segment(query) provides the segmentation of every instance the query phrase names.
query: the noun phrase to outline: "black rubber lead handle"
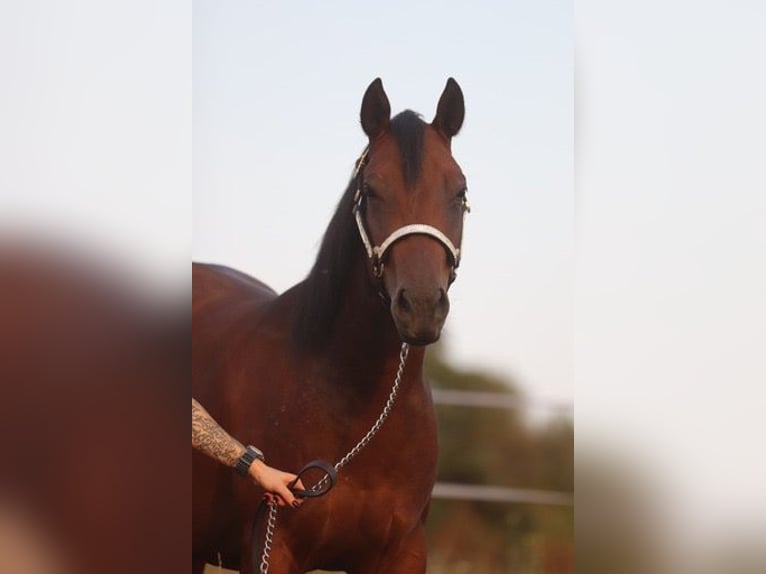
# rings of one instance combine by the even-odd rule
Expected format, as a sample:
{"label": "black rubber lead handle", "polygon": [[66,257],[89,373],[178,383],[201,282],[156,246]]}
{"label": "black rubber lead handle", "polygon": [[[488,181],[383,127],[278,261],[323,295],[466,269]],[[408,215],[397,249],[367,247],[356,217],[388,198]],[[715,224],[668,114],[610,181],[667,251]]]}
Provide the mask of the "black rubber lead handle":
{"label": "black rubber lead handle", "polygon": [[[323,460],[314,460],[305,465],[297,474],[296,478],[288,484],[288,487],[297,498],[312,498],[319,497],[327,493],[337,482],[337,473],[333,465]],[[314,488],[304,489],[295,488],[295,485],[307,471],[318,469],[322,471],[325,476],[316,484]]]}

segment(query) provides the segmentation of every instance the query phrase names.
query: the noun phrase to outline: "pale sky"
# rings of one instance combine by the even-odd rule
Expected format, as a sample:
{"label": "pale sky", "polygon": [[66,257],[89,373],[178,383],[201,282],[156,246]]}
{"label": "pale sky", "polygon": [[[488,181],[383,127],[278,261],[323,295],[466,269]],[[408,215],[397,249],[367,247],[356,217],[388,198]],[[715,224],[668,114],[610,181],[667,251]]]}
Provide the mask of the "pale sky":
{"label": "pale sky", "polygon": [[530,0],[516,3],[390,2],[384,7],[348,2],[305,4],[251,2],[196,2],[194,6],[194,209],[193,258],[227,264],[255,275],[281,292],[303,278],[312,264],[319,241],[366,140],[359,126],[358,114],[364,89],[380,75],[395,113],[409,107],[430,121],[447,78],[452,75],[461,84],[467,104],[463,131],[453,140],[453,151],[467,177],[473,211],[466,220],[463,263],[451,293],[452,308],[445,332],[450,358],[457,363],[513,377],[531,397],[572,401],[573,163],[573,75],[572,2]]}

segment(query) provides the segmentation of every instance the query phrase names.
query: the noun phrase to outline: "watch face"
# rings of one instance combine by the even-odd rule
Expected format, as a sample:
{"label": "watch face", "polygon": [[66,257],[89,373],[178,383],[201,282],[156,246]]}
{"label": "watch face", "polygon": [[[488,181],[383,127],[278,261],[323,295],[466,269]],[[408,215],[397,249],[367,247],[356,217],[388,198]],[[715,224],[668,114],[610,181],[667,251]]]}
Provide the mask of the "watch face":
{"label": "watch face", "polygon": [[249,451],[250,449],[254,455],[259,459],[263,461],[264,457],[263,452],[259,449],[251,445],[247,447]]}

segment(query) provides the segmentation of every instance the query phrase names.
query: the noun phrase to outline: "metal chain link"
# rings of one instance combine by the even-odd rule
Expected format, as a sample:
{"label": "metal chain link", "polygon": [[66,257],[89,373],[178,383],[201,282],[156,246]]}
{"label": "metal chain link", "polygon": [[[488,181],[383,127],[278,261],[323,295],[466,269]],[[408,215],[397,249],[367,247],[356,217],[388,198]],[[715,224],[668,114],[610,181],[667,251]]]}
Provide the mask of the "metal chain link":
{"label": "metal chain link", "polygon": [[266,531],[261,559],[260,567],[259,569],[261,574],[268,574],[270,554],[272,546],[276,523],[277,507],[276,503],[272,502],[267,505],[269,506]]}
{"label": "metal chain link", "polygon": [[[333,466],[337,472],[349,463],[372,439],[378,433],[391,411],[397,396],[409,350],[408,343],[402,343],[399,355],[399,363],[392,387],[386,402],[378,418],[361,440],[344,456]],[[260,574],[268,574],[270,554],[276,525],[277,507],[276,502],[270,502],[266,530],[260,566]],[[306,490],[315,491],[324,487],[329,478],[326,476]]]}

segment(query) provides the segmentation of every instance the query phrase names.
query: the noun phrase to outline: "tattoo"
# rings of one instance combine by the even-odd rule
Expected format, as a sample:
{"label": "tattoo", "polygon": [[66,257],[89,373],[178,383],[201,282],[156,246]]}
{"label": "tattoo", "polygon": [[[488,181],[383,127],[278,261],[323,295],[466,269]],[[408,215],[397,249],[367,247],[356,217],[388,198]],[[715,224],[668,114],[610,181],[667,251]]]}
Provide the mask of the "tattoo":
{"label": "tattoo", "polygon": [[192,446],[209,456],[230,467],[234,467],[245,450],[242,444],[228,434],[198,402],[192,398]]}

